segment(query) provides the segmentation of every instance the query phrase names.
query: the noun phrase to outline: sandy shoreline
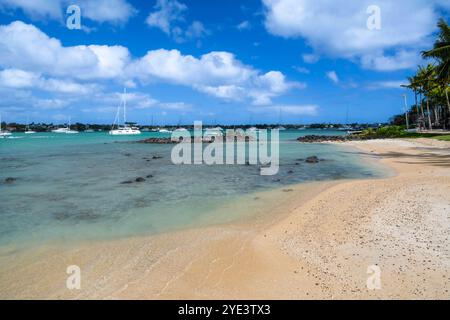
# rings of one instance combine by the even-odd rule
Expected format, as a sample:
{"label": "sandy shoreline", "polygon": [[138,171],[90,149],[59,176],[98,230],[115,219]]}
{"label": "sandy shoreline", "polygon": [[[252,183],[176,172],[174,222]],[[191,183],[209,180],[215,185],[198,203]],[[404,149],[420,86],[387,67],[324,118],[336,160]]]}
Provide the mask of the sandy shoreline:
{"label": "sandy shoreline", "polygon": [[[101,299],[289,299],[439,298],[450,299],[450,143],[425,139],[413,140],[394,140],[352,142],[347,144],[356,147],[369,159],[375,157],[395,171],[397,175],[384,179],[359,180],[301,185],[262,196],[278,198],[277,192],[284,194],[283,203],[274,205],[273,211],[280,211],[270,219],[262,219],[255,224],[249,222],[182,231],[150,237],[128,239],[90,244],[73,248],[41,247],[31,251],[15,254],[4,248],[0,249],[0,298]],[[82,272],[82,290],[69,291],[66,287],[66,267],[73,264],[80,265]],[[381,270],[382,289],[371,291],[366,288],[367,268],[371,265],[378,265]]]}

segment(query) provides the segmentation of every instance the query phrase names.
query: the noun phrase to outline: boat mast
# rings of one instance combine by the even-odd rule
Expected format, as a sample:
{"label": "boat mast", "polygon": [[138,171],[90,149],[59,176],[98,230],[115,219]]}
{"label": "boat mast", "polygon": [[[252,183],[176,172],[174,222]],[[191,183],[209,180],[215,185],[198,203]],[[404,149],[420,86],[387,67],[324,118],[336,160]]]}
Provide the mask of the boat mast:
{"label": "boat mast", "polygon": [[124,126],[126,126],[126,88],[124,88],[124,97],[123,95],[124,103],[124,113],[123,117],[124,121]]}
{"label": "boat mast", "polygon": [[282,115],[281,107],[279,108],[278,121],[278,127],[281,127],[281,123]]}
{"label": "boat mast", "polygon": [[349,107],[347,104],[346,111],[346,125],[350,124],[349,123]]}

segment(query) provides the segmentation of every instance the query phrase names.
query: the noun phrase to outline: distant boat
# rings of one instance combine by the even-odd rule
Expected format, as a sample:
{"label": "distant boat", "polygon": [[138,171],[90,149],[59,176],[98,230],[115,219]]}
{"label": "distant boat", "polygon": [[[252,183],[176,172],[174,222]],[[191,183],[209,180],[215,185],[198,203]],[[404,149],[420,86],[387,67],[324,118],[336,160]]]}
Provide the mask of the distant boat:
{"label": "distant boat", "polygon": [[345,125],[343,126],[339,128],[338,127],[338,131],[350,131],[354,129],[352,127],[348,125]]}
{"label": "distant boat", "polygon": [[[123,105],[123,126],[119,126],[120,109],[121,107],[119,106],[117,111],[116,118],[113,125],[111,130],[109,132],[110,135],[137,135],[141,134],[141,132],[138,128],[129,126],[127,123],[126,118],[126,88],[124,88],[123,101],[122,99]],[[117,122],[117,129],[113,129],[116,124]]]}
{"label": "distant boat", "polygon": [[1,126],[2,122],[1,115],[0,116],[0,138],[5,138],[11,136],[11,133],[6,131],[2,131],[2,127]]}
{"label": "distant boat", "polygon": [[31,131],[29,123],[29,119],[27,119],[27,125],[25,130],[25,134],[33,134],[37,132],[32,130]]}
{"label": "distant boat", "polygon": [[69,116],[69,123],[67,127],[55,129],[51,131],[54,133],[71,134],[78,134],[79,132],[75,130],[72,130],[70,129],[71,125],[71,119]]}
{"label": "distant boat", "polygon": [[96,130],[90,129],[90,127],[91,126],[87,125],[85,131],[84,129],[84,133],[94,133],[95,131]]}
{"label": "distant boat", "polygon": [[188,130],[184,128],[178,128],[173,132],[188,132]]}
{"label": "distant boat", "polygon": [[280,107],[279,112],[278,126],[274,128],[280,131],[284,131],[287,129],[281,125],[282,121],[282,111]]}
{"label": "distant boat", "polygon": [[159,131],[157,132],[162,133],[172,133],[172,131],[165,129],[159,129]]}

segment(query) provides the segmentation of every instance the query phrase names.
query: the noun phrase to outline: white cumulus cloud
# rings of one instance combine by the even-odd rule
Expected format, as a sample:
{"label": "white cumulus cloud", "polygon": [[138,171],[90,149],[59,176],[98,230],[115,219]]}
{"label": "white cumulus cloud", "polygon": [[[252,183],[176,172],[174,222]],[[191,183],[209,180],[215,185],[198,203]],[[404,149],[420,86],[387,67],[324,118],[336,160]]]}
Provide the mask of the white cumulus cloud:
{"label": "white cumulus cloud", "polygon": [[[185,86],[221,99],[239,101],[247,101],[259,105],[270,105],[273,98],[280,96],[292,89],[303,89],[306,84],[289,81],[284,74],[278,71],[263,72],[241,62],[231,52],[210,52],[197,57],[182,54],[179,50],[158,49],[149,51],[142,57],[132,58],[127,48],[122,46],[93,45],[63,46],[60,40],[50,37],[34,26],[20,21],[15,21],[8,25],[0,25],[0,86],[7,88],[35,89],[67,94],[91,92],[101,87],[98,85],[110,81],[133,88],[155,82],[159,82]],[[150,100],[141,105],[147,107],[151,106]]]}
{"label": "white cumulus cloud", "polygon": [[[360,60],[363,67],[383,71],[410,68],[415,67],[419,59],[420,49],[430,44],[430,37],[435,30],[438,17],[437,6],[445,6],[445,1],[439,0],[379,0],[375,2],[371,0],[351,1],[337,0],[262,0],[265,8],[265,27],[271,33],[280,37],[304,39],[318,54],[327,56]],[[380,8],[381,20],[381,30],[370,30],[367,26],[367,20],[370,16],[367,12],[367,7],[375,4]]]}
{"label": "white cumulus cloud", "polygon": [[81,10],[82,18],[101,23],[106,22],[115,24],[127,22],[137,11],[134,7],[125,0],[79,0],[74,2],[67,0],[2,0],[0,3],[0,9],[8,10],[13,9],[19,9],[32,18],[35,19],[49,18],[57,20],[62,20],[65,15],[67,7],[74,4],[80,6]]}
{"label": "white cumulus cloud", "polygon": [[336,72],[334,71],[330,71],[326,73],[327,78],[331,80],[333,82],[337,84],[338,82],[339,84],[339,78]]}
{"label": "white cumulus cloud", "polygon": [[249,110],[255,113],[265,113],[280,114],[278,113],[300,116],[298,115],[311,116],[315,116],[318,114],[319,106],[317,105],[272,105],[272,106],[253,108]]}
{"label": "white cumulus cloud", "polygon": [[110,78],[120,77],[125,66],[129,62],[130,56],[127,48],[120,46],[101,46],[97,45],[64,47],[58,39],[51,38],[34,26],[20,21],[15,21],[8,25],[4,25],[0,26],[0,67],[9,68],[15,68],[40,73],[45,73],[54,76],[62,76],[81,79]]}

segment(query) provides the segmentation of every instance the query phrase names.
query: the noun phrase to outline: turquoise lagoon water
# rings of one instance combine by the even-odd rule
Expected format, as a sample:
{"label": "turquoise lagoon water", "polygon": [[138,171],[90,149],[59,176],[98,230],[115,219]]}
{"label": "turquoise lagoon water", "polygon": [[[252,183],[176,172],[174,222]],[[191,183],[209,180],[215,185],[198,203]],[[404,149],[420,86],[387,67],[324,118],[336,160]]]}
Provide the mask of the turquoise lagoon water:
{"label": "turquoise lagoon water", "polygon": [[[357,153],[338,146],[317,144],[301,144],[295,141],[298,136],[309,134],[340,134],[332,131],[309,131],[285,131],[280,133],[280,170],[277,176],[260,176],[258,166],[220,165],[173,165],[170,159],[171,145],[156,145],[129,143],[125,142],[162,135],[158,133],[146,133],[137,137],[115,137],[102,133],[83,133],[76,135],[41,133],[32,135],[16,134],[17,139],[0,139],[0,244],[37,244],[55,241],[94,240],[145,234],[152,234],[195,225],[204,221],[221,222],[225,217],[210,217],[222,206],[245,195],[303,182],[380,176],[384,174],[383,169],[367,164]],[[327,160],[313,166],[300,160],[312,155]],[[121,183],[139,177],[147,178],[145,182],[129,184]],[[7,177],[15,178],[14,183],[5,183]]]}

